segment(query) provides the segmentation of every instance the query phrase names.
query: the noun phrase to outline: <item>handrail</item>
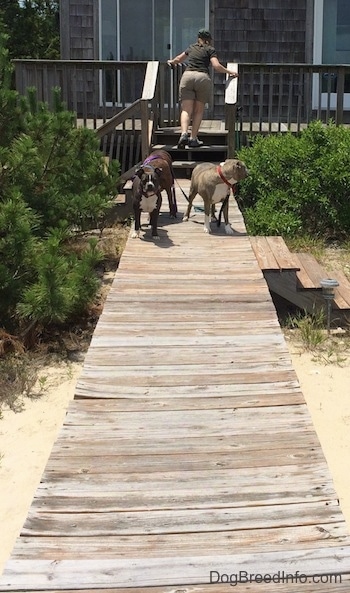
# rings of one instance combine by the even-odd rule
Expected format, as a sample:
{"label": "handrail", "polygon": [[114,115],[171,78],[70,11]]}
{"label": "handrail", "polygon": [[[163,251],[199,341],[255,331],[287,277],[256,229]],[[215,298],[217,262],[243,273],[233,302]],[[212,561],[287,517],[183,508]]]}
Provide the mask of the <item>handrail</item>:
{"label": "handrail", "polygon": [[152,109],[149,103],[155,99],[159,68],[159,62],[155,61],[150,61],[147,65],[141,98],[137,99],[132,104],[113,116],[107,121],[97,128],[96,135],[100,138],[113,131],[117,126],[122,124],[128,119],[140,113],[141,121],[141,155],[143,160],[148,156],[151,146],[153,126],[153,118]]}
{"label": "handrail", "polygon": [[[235,130],[236,126],[237,103],[238,99],[238,78],[227,77],[225,87],[226,124],[226,127],[228,131],[227,152],[228,158],[234,158],[236,150]],[[227,69],[238,72],[238,63],[227,63]]]}
{"label": "handrail", "polygon": [[109,119],[96,129],[96,134],[98,138],[102,138],[105,134],[109,133],[114,130],[117,126],[121,124],[134,115],[138,113],[138,108],[141,103],[141,99],[137,99],[133,104],[127,107]]}

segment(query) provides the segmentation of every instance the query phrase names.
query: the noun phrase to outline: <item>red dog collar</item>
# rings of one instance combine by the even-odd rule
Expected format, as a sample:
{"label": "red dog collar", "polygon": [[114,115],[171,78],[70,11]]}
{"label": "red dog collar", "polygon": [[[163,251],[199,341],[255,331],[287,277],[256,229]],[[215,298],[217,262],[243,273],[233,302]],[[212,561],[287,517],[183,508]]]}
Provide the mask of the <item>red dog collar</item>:
{"label": "red dog collar", "polygon": [[225,177],[222,172],[221,167],[219,164],[217,167],[217,172],[225,184],[233,190],[234,190],[234,185],[236,184],[231,184]]}

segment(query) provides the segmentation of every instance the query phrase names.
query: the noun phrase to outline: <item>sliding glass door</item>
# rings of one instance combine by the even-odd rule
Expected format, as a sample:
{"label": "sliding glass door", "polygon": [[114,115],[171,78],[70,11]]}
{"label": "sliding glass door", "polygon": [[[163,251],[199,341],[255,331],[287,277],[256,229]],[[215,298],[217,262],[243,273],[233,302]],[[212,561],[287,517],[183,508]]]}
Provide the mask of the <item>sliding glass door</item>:
{"label": "sliding glass door", "polygon": [[181,51],[194,41],[199,28],[208,27],[209,19],[209,0],[100,0],[100,58],[104,60],[139,61],[152,60],[165,61]]}
{"label": "sliding glass door", "polygon": [[[314,64],[350,64],[350,0],[315,0],[314,25]],[[322,104],[325,108],[329,100],[330,107],[334,109],[336,104],[336,94],[337,80],[335,75],[331,73],[324,75],[321,84],[315,80],[314,87],[314,96],[317,97],[320,89],[322,94]],[[345,84],[344,108],[350,109],[350,78],[346,76]]]}

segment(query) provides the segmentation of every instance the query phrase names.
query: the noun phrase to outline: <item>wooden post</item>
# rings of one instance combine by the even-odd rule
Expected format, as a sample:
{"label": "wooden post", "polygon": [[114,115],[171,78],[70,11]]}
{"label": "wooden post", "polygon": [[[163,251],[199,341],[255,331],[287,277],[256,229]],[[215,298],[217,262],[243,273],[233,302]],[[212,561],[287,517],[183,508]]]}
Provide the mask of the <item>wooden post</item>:
{"label": "wooden post", "polygon": [[[226,83],[225,97],[226,115],[226,128],[228,131],[228,143],[227,141],[228,150],[227,154],[229,158],[234,158],[236,150],[236,123],[237,105],[237,101],[238,79],[227,76]],[[227,63],[227,69],[239,72],[238,71],[238,64],[234,63]]]}
{"label": "wooden post", "polygon": [[142,159],[145,160],[149,153],[151,144],[150,130],[152,130],[152,117],[149,111],[148,103],[152,101],[155,95],[156,84],[158,75],[159,63],[158,61],[149,61],[147,66],[140,106],[141,110],[141,145]]}
{"label": "wooden post", "polygon": [[149,132],[149,128],[148,124],[149,120],[148,113],[148,100],[142,99],[140,104],[141,112],[141,146],[142,160],[145,160],[149,153],[150,149]]}

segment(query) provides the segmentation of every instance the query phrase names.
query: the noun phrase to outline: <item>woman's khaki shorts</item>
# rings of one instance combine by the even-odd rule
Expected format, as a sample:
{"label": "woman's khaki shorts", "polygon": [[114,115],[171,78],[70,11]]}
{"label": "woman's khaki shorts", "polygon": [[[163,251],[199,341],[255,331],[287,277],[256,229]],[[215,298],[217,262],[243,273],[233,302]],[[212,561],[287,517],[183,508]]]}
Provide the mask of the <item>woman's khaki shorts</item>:
{"label": "woman's khaki shorts", "polygon": [[209,75],[205,73],[196,71],[185,71],[181,78],[179,88],[179,100],[197,100],[203,103],[209,103],[211,99],[212,87],[211,79]]}

